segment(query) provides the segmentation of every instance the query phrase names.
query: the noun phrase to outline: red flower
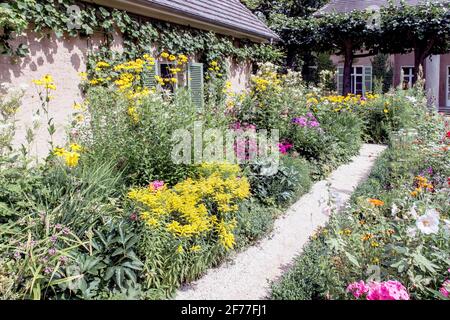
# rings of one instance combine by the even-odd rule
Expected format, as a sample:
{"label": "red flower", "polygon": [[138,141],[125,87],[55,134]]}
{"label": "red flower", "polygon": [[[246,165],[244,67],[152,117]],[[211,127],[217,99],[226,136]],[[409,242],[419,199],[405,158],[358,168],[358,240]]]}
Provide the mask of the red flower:
{"label": "red flower", "polygon": [[450,138],[450,132],[449,130],[446,134],[446,136],[449,140]]}

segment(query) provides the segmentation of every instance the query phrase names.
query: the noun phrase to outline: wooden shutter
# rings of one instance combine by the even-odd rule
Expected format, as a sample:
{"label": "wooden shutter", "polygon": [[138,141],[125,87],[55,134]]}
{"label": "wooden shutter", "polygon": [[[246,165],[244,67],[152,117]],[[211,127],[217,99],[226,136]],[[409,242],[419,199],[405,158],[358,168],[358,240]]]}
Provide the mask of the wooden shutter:
{"label": "wooden shutter", "polygon": [[190,63],[188,71],[188,81],[189,87],[191,91],[192,100],[198,109],[202,109],[204,102],[204,88],[203,67],[203,63]]}
{"label": "wooden shutter", "polygon": [[156,75],[156,69],[158,68],[158,64],[156,62],[155,65],[149,70],[145,68],[141,75],[143,87],[153,89],[154,87],[155,89],[157,84],[156,81],[155,77]]}
{"label": "wooden shutter", "polygon": [[344,68],[342,67],[338,67],[337,70],[337,86],[338,94],[341,95],[343,94],[343,90],[344,74]]}
{"label": "wooden shutter", "polygon": [[363,94],[374,91],[373,90],[372,69],[372,66],[365,66],[364,69],[364,81]]}

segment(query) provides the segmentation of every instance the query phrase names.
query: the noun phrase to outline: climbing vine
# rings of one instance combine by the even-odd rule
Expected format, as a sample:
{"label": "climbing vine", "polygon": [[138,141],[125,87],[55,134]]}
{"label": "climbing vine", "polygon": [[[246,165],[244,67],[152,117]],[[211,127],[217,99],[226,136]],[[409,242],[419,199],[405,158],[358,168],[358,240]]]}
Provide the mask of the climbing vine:
{"label": "climbing vine", "polygon": [[175,54],[181,54],[192,55],[201,53],[204,61],[215,61],[227,56],[232,57],[239,61],[246,60],[262,62],[263,61],[275,61],[281,58],[282,53],[270,45],[252,43],[242,39],[239,47],[234,44],[234,38],[227,36],[222,36],[215,33],[192,28],[152,19],[133,16],[124,11],[94,5],[72,0],[17,0],[13,1],[9,0],[2,4],[2,17],[0,21],[0,28],[4,28],[4,35],[0,39],[0,46],[5,48],[4,53],[26,55],[26,47],[22,46],[20,52],[14,52],[9,44],[13,34],[20,34],[28,24],[33,31],[47,34],[49,29],[59,37],[65,35],[90,37],[96,32],[103,32],[107,38],[105,48],[97,53],[95,60],[104,59],[111,59],[113,54],[109,47],[113,40],[113,35],[117,28],[123,34],[124,48],[123,59],[134,59],[143,54],[152,52],[152,46],[157,45],[160,51],[166,50]]}

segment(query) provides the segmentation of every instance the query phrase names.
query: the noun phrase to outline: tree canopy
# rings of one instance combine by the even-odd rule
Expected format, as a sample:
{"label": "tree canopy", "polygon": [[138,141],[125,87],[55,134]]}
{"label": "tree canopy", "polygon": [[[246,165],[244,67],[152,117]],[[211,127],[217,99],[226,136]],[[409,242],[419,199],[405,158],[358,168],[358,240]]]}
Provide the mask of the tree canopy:
{"label": "tree canopy", "polygon": [[377,10],[371,8],[364,11],[354,11],[343,13],[331,13],[320,15],[311,14],[328,1],[308,1],[282,0],[278,1],[256,0],[245,0],[255,13],[265,18],[270,26],[281,36],[288,56],[308,52],[328,52],[334,54],[341,55],[345,58],[344,67],[344,85],[343,94],[349,93],[351,89],[351,72],[354,59],[379,53],[400,54],[415,52],[415,69],[416,73],[430,55],[447,53],[450,49],[450,18],[449,1],[437,2],[426,2],[416,5],[409,5],[404,2],[396,3],[389,1],[388,5]]}

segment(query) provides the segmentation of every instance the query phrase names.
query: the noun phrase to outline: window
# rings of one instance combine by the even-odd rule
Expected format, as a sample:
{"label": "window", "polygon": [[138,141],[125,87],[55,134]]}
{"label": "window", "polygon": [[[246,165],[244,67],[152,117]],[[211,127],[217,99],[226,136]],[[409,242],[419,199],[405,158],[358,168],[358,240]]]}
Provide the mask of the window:
{"label": "window", "polygon": [[414,78],[414,67],[410,66],[402,66],[401,71],[402,69],[402,85],[403,89],[408,89],[412,87],[413,86]]}
{"label": "window", "polygon": [[351,86],[351,93],[359,95],[363,95],[364,91],[363,89],[364,73],[364,68],[362,67],[354,67],[353,70],[351,77],[352,77]]}
{"label": "window", "polygon": [[164,89],[173,92],[176,88],[183,87],[187,85],[187,71],[183,70],[174,74],[173,70],[179,68],[174,62],[159,62],[157,65],[157,73],[156,75],[164,79],[166,79],[165,84],[161,87]]}
{"label": "window", "polygon": [[[351,93],[359,95],[364,95],[368,92],[372,92],[372,66],[354,66],[352,70],[351,79]],[[343,91],[343,81],[344,77],[343,76],[344,69],[341,65],[338,69],[337,86],[338,84],[338,91],[341,95]]]}

